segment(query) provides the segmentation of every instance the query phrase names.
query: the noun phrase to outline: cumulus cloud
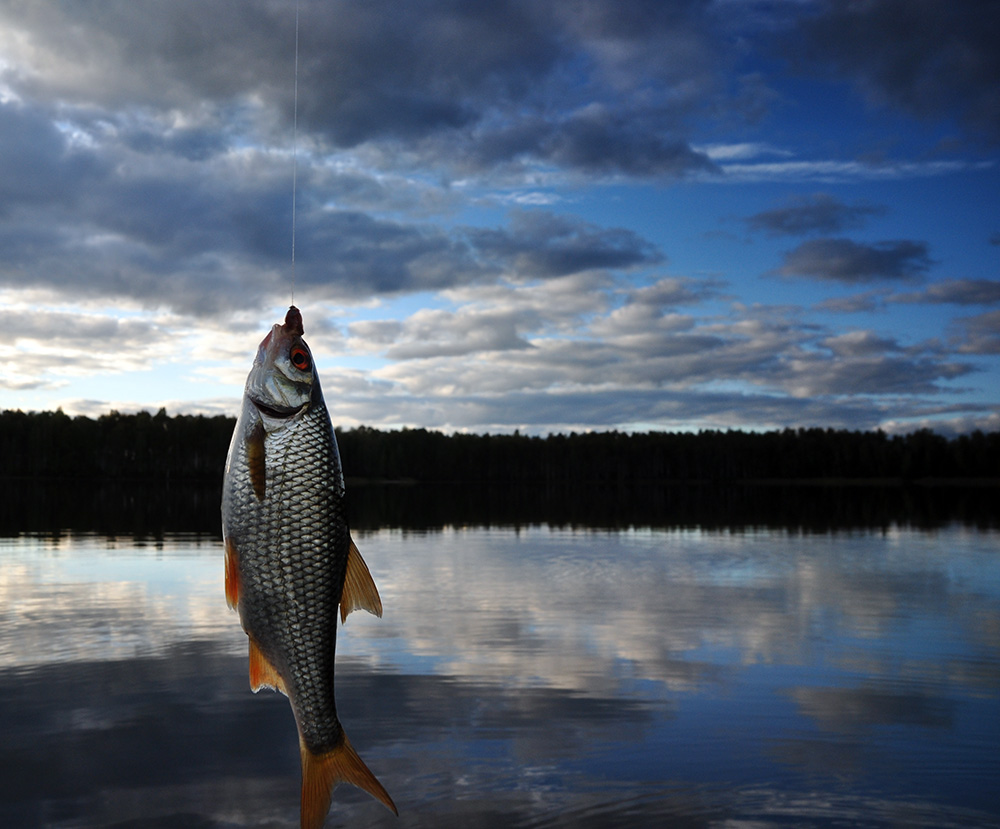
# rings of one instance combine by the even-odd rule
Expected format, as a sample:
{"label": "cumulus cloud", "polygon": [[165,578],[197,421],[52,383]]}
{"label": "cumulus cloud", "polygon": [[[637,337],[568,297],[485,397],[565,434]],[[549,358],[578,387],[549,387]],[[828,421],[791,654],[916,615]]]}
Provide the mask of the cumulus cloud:
{"label": "cumulus cloud", "polygon": [[904,240],[880,242],[872,244],[859,243],[845,238],[825,238],[806,241],[784,255],[784,262],[776,272],[785,276],[805,276],[852,284],[883,280],[899,280],[920,277],[931,265],[926,243]]}
{"label": "cumulus cloud", "polygon": [[895,339],[880,337],[871,331],[851,331],[824,339],[820,343],[840,357],[849,357],[884,353],[898,350],[899,346]]}
{"label": "cumulus cloud", "polygon": [[1000,309],[968,317],[962,318],[957,321],[958,327],[965,333],[959,348],[960,353],[989,355],[1000,354]]}
{"label": "cumulus cloud", "polygon": [[869,329],[835,334],[805,322],[791,308],[739,307],[729,316],[706,316],[697,299],[715,297],[720,286],[680,277],[664,277],[647,286],[622,290],[610,281],[594,283],[571,312],[552,299],[580,282],[576,276],[560,285],[558,280],[511,286],[506,301],[495,286],[479,298],[471,288],[451,292],[463,301],[458,308],[419,311],[404,320],[364,320],[349,326],[355,348],[390,361],[371,370],[362,382],[383,384],[380,392],[355,388],[342,415],[347,421],[367,422],[361,412],[374,410],[377,399],[382,425],[415,421],[440,428],[490,429],[505,423],[533,431],[542,427],[593,428],[608,417],[619,423],[685,423],[692,419],[722,427],[738,423],[740,415],[766,427],[790,416],[797,422],[879,424],[887,395],[897,413],[921,405],[921,397],[939,392],[941,383],[968,374],[972,368],[930,344],[907,345]]}
{"label": "cumulus cloud", "polygon": [[745,220],[751,230],[765,232],[772,235],[803,235],[811,233],[834,233],[863,226],[866,219],[870,216],[884,214],[885,207],[862,204],[846,205],[827,193],[818,193],[795,199],[788,206],[760,212],[749,217]]}

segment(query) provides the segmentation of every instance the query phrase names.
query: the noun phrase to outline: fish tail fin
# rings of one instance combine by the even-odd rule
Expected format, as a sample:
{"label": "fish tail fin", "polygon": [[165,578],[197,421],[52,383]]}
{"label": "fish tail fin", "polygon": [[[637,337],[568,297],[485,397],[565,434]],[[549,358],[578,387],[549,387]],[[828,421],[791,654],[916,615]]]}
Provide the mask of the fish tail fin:
{"label": "fish tail fin", "polygon": [[329,752],[318,754],[312,753],[300,738],[300,749],[302,765],[301,829],[320,829],[328,813],[334,789],[338,783],[347,782],[367,792],[398,816],[398,810],[383,786],[356,753],[346,735],[342,731],[343,737],[339,745]]}

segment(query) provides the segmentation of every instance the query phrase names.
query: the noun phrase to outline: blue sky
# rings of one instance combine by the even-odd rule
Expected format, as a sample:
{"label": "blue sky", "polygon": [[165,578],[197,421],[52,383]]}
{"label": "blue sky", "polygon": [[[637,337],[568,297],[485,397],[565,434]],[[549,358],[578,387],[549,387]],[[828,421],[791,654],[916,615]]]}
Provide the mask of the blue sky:
{"label": "blue sky", "polygon": [[[301,2],[294,291],[335,424],[473,431],[826,427],[907,431],[926,426],[948,433],[1000,427],[1000,6],[991,2],[772,0],[560,0],[556,2]],[[0,2],[0,407],[88,414],[166,407],[169,413],[235,413],[256,345],[292,300],[291,236],[295,2],[198,2]]]}

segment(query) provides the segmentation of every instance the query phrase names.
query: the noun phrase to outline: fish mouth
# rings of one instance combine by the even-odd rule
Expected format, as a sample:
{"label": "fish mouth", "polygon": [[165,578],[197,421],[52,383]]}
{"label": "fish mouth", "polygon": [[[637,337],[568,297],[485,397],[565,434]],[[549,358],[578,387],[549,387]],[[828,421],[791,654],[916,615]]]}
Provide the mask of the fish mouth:
{"label": "fish mouth", "polygon": [[308,405],[308,401],[297,407],[277,407],[266,404],[252,398],[251,401],[261,414],[272,418],[281,419],[288,419],[299,413]]}

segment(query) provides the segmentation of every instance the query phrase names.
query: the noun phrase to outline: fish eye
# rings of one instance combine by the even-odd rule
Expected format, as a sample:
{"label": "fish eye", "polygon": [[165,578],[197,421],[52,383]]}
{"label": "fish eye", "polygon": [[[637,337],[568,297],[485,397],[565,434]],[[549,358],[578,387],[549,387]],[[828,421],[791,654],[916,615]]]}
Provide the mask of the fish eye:
{"label": "fish eye", "polygon": [[309,369],[310,365],[310,359],[307,351],[302,346],[296,346],[291,349],[290,358],[292,365],[300,371],[305,371]]}

